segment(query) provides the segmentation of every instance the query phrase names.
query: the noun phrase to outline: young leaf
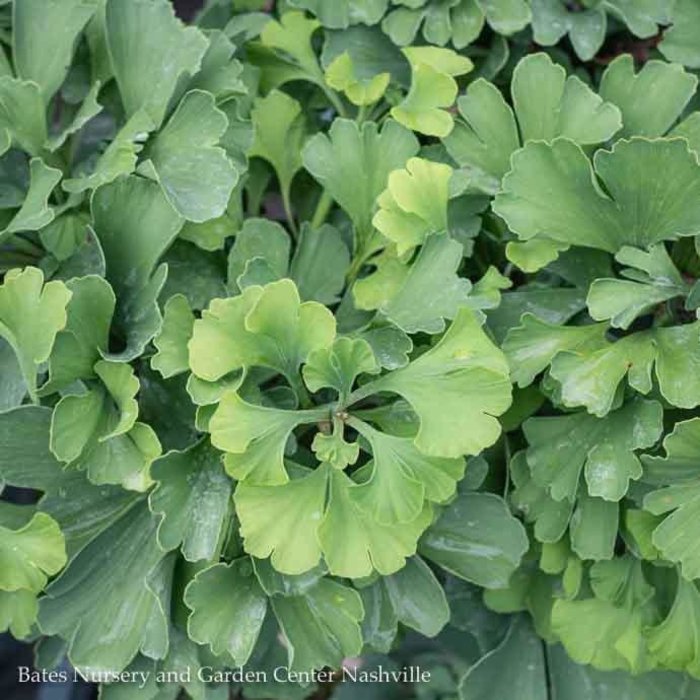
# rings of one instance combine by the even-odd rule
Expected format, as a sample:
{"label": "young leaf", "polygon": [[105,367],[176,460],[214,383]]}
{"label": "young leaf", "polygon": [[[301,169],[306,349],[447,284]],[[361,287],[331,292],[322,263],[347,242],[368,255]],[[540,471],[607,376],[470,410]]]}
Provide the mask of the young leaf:
{"label": "young leaf", "polygon": [[165,378],[167,378],[180,374],[189,370],[189,358],[187,346],[188,342],[192,336],[195,318],[187,298],[179,294],[171,297],[165,304],[163,315],[163,323],[160,331],[153,341],[157,351],[151,360],[151,366]]}

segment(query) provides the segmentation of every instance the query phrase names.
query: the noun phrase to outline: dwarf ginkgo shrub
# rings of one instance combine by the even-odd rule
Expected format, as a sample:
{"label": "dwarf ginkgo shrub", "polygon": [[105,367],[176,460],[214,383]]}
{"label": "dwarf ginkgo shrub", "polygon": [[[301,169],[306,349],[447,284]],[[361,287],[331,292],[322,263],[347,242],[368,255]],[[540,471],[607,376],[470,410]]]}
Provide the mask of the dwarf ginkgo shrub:
{"label": "dwarf ginkgo shrub", "polygon": [[[35,645],[36,668],[49,670],[66,658],[79,674],[103,683],[100,697],[364,698],[377,679],[381,698],[541,699],[697,698],[700,674],[698,520],[700,516],[700,119],[694,109],[700,63],[700,16],[693,2],[410,0],[209,1],[192,26],[178,20],[168,0],[14,0],[0,3],[0,207],[0,628]],[[602,49],[607,36],[644,54],[660,31],[659,54],[642,61]]]}

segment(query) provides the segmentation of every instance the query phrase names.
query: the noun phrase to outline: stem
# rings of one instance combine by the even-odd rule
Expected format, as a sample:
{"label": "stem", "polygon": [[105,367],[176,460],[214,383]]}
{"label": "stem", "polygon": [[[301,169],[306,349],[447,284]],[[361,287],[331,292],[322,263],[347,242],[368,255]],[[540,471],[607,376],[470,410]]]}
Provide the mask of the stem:
{"label": "stem", "polygon": [[345,404],[348,407],[382,390],[381,385],[385,377],[381,377],[360,387],[349,395]]}
{"label": "stem", "polygon": [[356,119],[357,125],[361,125],[366,119],[368,111],[368,105],[362,105],[359,109]]}
{"label": "stem", "polygon": [[298,237],[298,231],[292,212],[289,186],[283,186],[281,189],[282,200],[286,218],[289,226],[295,239]]}
{"label": "stem", "polygon": [[326,87],[325,84],[319,83],[319,85],[339,116],[345,118],[347,117],[347,113],[343,104],[339,97],[331,90]]}
{"label": "stem", "polygon": [[334,200],[326,189],[324,189],[319,199],[311,221],[311,229],[318,229],[325,221],[332,206]]}

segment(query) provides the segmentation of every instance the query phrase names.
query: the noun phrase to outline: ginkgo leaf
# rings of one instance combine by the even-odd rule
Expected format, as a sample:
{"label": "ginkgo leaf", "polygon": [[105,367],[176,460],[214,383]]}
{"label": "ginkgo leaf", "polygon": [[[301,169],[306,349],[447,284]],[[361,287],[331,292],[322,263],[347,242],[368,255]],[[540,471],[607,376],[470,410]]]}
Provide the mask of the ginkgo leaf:
{"label": "ginkgo leaf", "polygon": [[652,389],[652,365],[662,396],[677,407],[690,408],[696,406],[700,400],[695,380],[695,369],[700,363],[700,326],[697,322],[687,325],[654,329],[634,334],[612,343],[607,342],[601,347],[581,348],[577,351],[560,353],[552,360],[551,375],[560,384],[562,401],[568,406],[585,406],[593,414],[603,416],[610,410],[619,384],[626,376],[631,387],[645,395]]}
{"label": "ginkgo leaf", "polygon": [[48,166],[39,158],[32,158],[30,162],[30,183],[29,188],[21,207],[0,233],[0,242],[8,235],[20,231],[38,230],[46,226],[53,221],[56,212],[49,204],[49,197],[62,176],[61,171]]}
{"label": "ginkgo leaf", "polygon": [[686,581],[679,576],[675,598],[666,618],[657,625],[648,630],[648,646],[655,659],[666,668],[688,672],[695,676],[700,675],[700,640],[698,624],[700,620],[700,594],[694,581]]}
{"label": "ginkgo leaf", "polygon": [[281,17],[279,21],[273,19],[266,24],[261,33],[260,39],[263,45],[281,52],[303,71],[307,78],[323,83],[323,75],[311,42],[311,37],[320,26],[318,21],[307,18],[303,12],[293,11],[287,11]]}
{"label": "ginkgo leaf", "polygon": [[185,219],[196,222],[203,222],[223,215],[239,175],[223,148],[217,144],[229,125],[226,115],[216,107],[214,98],[210,93],[199,90],[192,90],[185,95],[173,114],[148,145],[145,155],[147,160],[139,166],[139,172],[155,178],[160,184],[169,202]]}
{"label": "ginkgo leaf", "polygon": [[376,374],[379,370],[371,347],[364,339],[342,337],[335,340],[332,346],[315,350],[309,355],[303,368],[303,376],[306,384],[312,392],[316,392],[325,387],[335,389],[343,401],[349,395],[358,376],[364,373]]}
{"label": "ginkgo leaf", "polygon": [[265,219],[251,218],[245,221],[241,229],[237,234],[228,257],[228,286],[231,291],[236,292],[240,291],[240,281],[250,264],[256,260],[264,262],[271,275],[280,280],[285,277],[288,269],[291,247],[291,241],[289,235],[283,227],[276,222]]}
{"label": "ginkgo leaf", "polygon": [[665,25],[670,23],[669,12],[669,6],[662,0],[638,0],[634,2],[627,0],[605,0],[605,7],[625,23],[633,34],[643,38],[650,37],[656,34],[658,30],[657,24]]}
{"label": "ginkgo leaf", "polygon": [[79,193],[114,181],[121,175],[126,175],[132,173],[136,167],[137,157],[143,147],[143,143],[155,128],[155,124],[147,113],[142,109],[133,114],[117,133],[114,138],[94,164],[89,171],[82,172],[82,168],[71,178],[65,179],[62,184],[63,189],[70,193]]}
{"label": "ginkgo leaf", "polygon": [[[195,375],[209,381],[216,381],[234,370],[254,366],[263,366],[275,369],[292,381],[297,375],[299,367],[313,350],[330,346],[335,336],[335,318],[325,307],[315,302],[301,302],[297,288],[291,280],[286,279],[263,286],[247,287],[242,294],[234,298],[213,300],[209,307],[195,323],[192,337],[189,343],[190,366]],[[220,348],[215,355],[210,352],[212,347]]]}
{"label": "ginkgo leaf", "polygon": [[416,155],[419,145],[414,135],[393,120],[387,120],[381,130],[372,122],[366,122],[360,127],[350,120],[335,119],[327,135],[317,134],[308,141],[303,152],[304,167],[322,184],[333,198],[347,213],[355,226],[357,246],[361,251],[372,234],[372,219],[376,199],[386,187],[390,173],[403,166],[409,158]]}
{"label": "ginkgo leaf", "polygon": [[535,42],[542,46],[554,46],[567,34],[578,57],[583,61],[590,61],[599,50],[605,40],[607,25],[607,16],[603,7],[597,6],[573,11],[560,0],[532,0],[531,6],[532,12],[532,26]]}
{"label": "ginkgo leaf", "polygon": [[31,591],[22,589],[13,592],[0,591],[0,631],[9,631],[17,639],[29,638],[38,612],[38,606],[36,595]]}
{"label": "ginkgo leaf", "polygon": [[100,381],[81,394],[64,396],[55,407],[51,427],[51,448],[58,459],[77,468],[86,470],[91,481],[95,483],[122,483],[138,490],[144,490],[149,484],[147,473],[149,464],[161,453],[160,444],[153,430],[143,423],[137,423],[138,407],[135,396],[139,389],[139,382],[129,364],[100,361],[93,368]]}
{"label": "ginkgo leaf", "polygon": [[503,500],[494,494],[469,493],[461,495],[446,508],[421,539],[419,552],[425,557],[456,576],[489,588],[502,588],[506,586],[511,575],[518,566],[527,549],[527,537],[521,523],[512,516]]}
{"label": "ginkgo leaf", "polygon": [[[454,319],[460,308],[469,305],[470,282],[456,274],[463,257],[463,247],[446,233],[430,235],[411,264],[404,264],[390,253],[385,257],[386,263],[380,263],[377,272],[357,282],[353,290],[357,306],[362,309],[376,309],[397,327],[408,333],[422,332],[437,333],[445,329],[445,319]],[[420,300],[431,298],[431,305],[421,307]]]}
{"label": "ginkgo leaf", "polygon": [[[13,57],[18,77],[25,80],[32,81],[41,87],[44,99],[47,103],[64,81],[70,67],[77,38],[98,7],[98,0],[70,0],[66,2],[59,0],[30,0],[13,6]],[[43,46],[45,50],[38,51],[36,46]]]}
{"label": "ginkgo leaf", "polygon": [[184,295],[175,295],[166,302],[163,314],[163,323],[160,331],[153,341],[157,351],[151,360],[151,366],[162,374],[165,379],[189,370],[189,357],[187,345],[192,335],[195,317],[187,299]]}
{"label": "ginkgo leaf", "polygon": [[373,218],[373,224],[383,235],[396,244],[398,253],[402,255],[416,246],[422,244],[429,234],[448,230],[448,212],[449,184],[453,171],[450,166],[425,160],[420,158],[411,158],[407,161],[405,169],[393,171],[389,176],[387,189],[378,197],[379,210]]}
{"label": "ginkgo leaf", "polygon": [[321,0],[291,0],[290,4],[295,7],[303,8],[313,13],[325,27],[336,29],[345,29],[350,25],[361,23],[368,25],[376,24],[383,16],[388,4],[388,0],[339,0],[331,4],[326,3]]}
{"label": "ginkgo leaf", "polygon": [[622,127],[620,110],[609,101],[605,102],[576,76],[567,77],[566,71],[542,52],[523,58],[515,68],[511,88],[513,110],[506,102],[497,88],[491,83],[481,79],[472,83],[458,103],[462,119],[445,139],[445,144],[450,154],[462,166],[476,171],[481,176],[493,179],[493,194],[497,191],[500,180],[510,169],[510,156],[523,144],[535,140],[550,141],[557,137],[565,137],[582,145],[602,143]]}
{"label": "ginkgo leaf", "polygon": [[109,333],[116,301],[114,293],[108,282],[95,274],[83,277],[70,280],[65,284],[71,294],[70,302],[67,307],[67,320],[64,328],[57,335],[49,360],[49,378],[47,383],[41,387],[41,394],[48,394],[65,387],[79,379],[91,379],[95,377],[94,367],[96,362],[101,359],[100,353],[108,351]]}
{"label": "ginkgo leaf", "polygon": [[136,0],[106,0],[105,33],[112,66],[121,97],[128,117],[143,109],[158,128],[164,119],[170,101],[183,74],[195,74],[209,45],[205,36],[197,27],[187,27],[176,17],[172,5],[166,0],[153,0],[147,3]]}
{"label": "ginkgo leaf", "polygon": [[56,522],[45,513],[35,512],[34,508],[3,502],[0,508],[0,569],[0,590],[11,592],[25,589],[35,593],[42,591],[48,581],[48,577],[58,573],[66,563],[66,554],[63,536]]}
{"label": "ginkgo leaf", "polygon": [[624,247],[614,256],[621,263],[631,265],[632,268],[623,269],[621,275],[631,278],[624,280],[601,278],[595,280],[590,287],[587,299],[587,303],[591,317],[598,321],[610,319],[611,326],[627,329],[638,316],[651,310],[658,304],[688,293],[689,288],[670,258],[663,244],[657,244],[645,252],[634,248]]}
{"label": "ginkgo leaf", "polygon": [[188,619],[187,626],[190,637],[199,644],[208,644],[215,655],[228,654],[237,666],[243,666],[248,662],[261,630],[267,609],[267,597],[256,578],[251,561],[247,558],[233,560],[230,564],[216,564],[199,572],[187,586],[184,596],[185,603],[192,611]]}
{"label": "ginkgo leaf", "polygon": [[335,90],[344,92],[352,103],[358,106],[364,106],[376,103],[384,94],[389,84],[391,76],[388,72],[378,74],[370,78],[361,78],[356,75],[350,54],[346,51],[335,58],[327,67],[325,73],[326,82]]}
{"label": "ginkgo leaf", "polygon": [[226,471],[235,479],[257,484],[281,484],[287,482],[288,478],[283,459],[285,445],[294,428],[303,424],[314,423],[327,417],[325,409],[312,409],[304,411],[291,411],[255,405],[244,401],[237,393],[230,391],[223,395],[209,423],[212,444],[227,453],[225,460]]}
{"label": "ginkgo leaf", "polygon": [[445,503],[455,493],[456,483],[464,476],[465,462],[460,458],[427,457],[419,451],[411,438],[396,437],[376,430],[363,421],[351,418],[347,423],[359,432],[368,442],[372,451],[373,461],[370,478],[356,489],[357,500],[361,507],[369,512],[378,523],[389,524],[414,521],[423,508],[424,500]]}
{"label": "ginkgo leaf", "polygon": [[246,551],[259,559],[271,557],[271,563],[278,571],[288,574],[301,574],[315,567],[323,556],[332,574],[356,578],[370,575],[374,568],[384,575],[395,572],[403,566],[407,557],[415,553],[418,538],[430,521],[431,511],[425,508],[414,521],[396,526],[383,526],[362,512],[357,501],[358,485],[343,472],[326,465],[322,466],[281,486],[259,486],[242,483],[237,486],[234,499]]}
{"label": "ginkgo leaf", "polygon": [[151,510],[162,517],[158,530],[158,541],[166,552],[180,546],[184,557],[189,561],[212,560],[228,523],[228,510],[232,488],[231,480],[224,473],[221,454],[204,440],[182,451],[173,451],[156,460],[150,467],[151,478],[158,484],[148,497]]}
{"label": "ginkgo leaf", "polygon": [[72,295],[64,283],[58,281],[44,282],[43,273],[37,268],[29,267],[24,270],[12,270],[5,275],[3,283],[0,287],[0,334],[9,344],[15,353],[30,395],[35,396],[37,373],[41,364],[49,358],[57,333],[65,327],[67,322],[66,308]]}
{"label": "ginkgo leaf", "polygon": [[[151,658],[163,658],[167,652],[168,638],[167,620],[164,606],[169,599],[173,560],[166,559],[156,540],[157,518],[150,513],[143,499],[135,504],[77,553],[61,576],[50,585],[40,602],[39,625],[44,634],[61,636],[69,645],[68,654],[77,668],[117,672],[124,670],[140,650]],[[114,635],[115,622],[119,622],[120,634]]]}
{"label": "ginkgo leaf", "polygon": [[672,9],[672,26],[667,28],[659,45],[659,50],[669,61],[680,63],[690,68],[700,68],[700,53],[694,39],[700,26],[700,9],[693,0],[677,0]]}
{"label": "ginkgo leaf", "polygon": [[293,671],[305,671],[326,666],[333,668],[339,667],[344,658],[356,656],[362,648],[362,638],[360,623],[365,614],[360,595],[353,589],[328,579],[322,579],[318,584],[299,596],[274,596],[271,601],[274,612],[286,640],[288,649],[288,668]]}
{"label": "ginkgo leaf", "polygon": [[504,356],[491,342],[480,327],[474,313],[463,307],[441,340],[432,348],[405,367],[396,370],[362,387],[354,396],[355,400],[379,391],[388,391],[399,394],[409,402],[419,418],[420,426],[414,442],[419,450],[429,456],[456,458],[466,454],[476,454],[495,441],[500,433],[499,421],[494,417],[504,412],[510,405],[511,395],[507,364]]}
{"label": "ginkgo leaf", "polygon": [[470,60],[457,54],[449,49],[428,46],[402,49],[411,64],[412,74],[411,88],[403,101],[391,110],[391,114],[397,121],[411,129],[430,136],[445,137],[451,132],[454,124],[453,119],[446,109],[452,106],[457,95],[457,84],[453,77],[468,73],[474,67]]}
{"label": "ginkgo leaf", "polygon": [[[592,165],[581,148],[569,139],[558,138],[550,143],[532,142],[513,155],[512,169],[504,178],[501,192],[495,198],[494,209],[523,241],[541,236],[568,244],[597,248],[614,253],[626,245],[643,248],[663,240],[694,235],[700,230],[700,218],[695,191],[700,191],[700,166],[694,154],[683,140],[648,140],[639,138],[618,141],[612,151],[597,151]],[[604,193],[596,178],[600,178],[608,194]]]}
{"label": "ginkgo leaf", "polygon": [[306,136],[305,118],[300,105],[296,100],[281,91],[273,90],[265,97],[257,98],[251,113],[255,136],[253,143],[248,152],[248,156],[262,158],[271,164],[278,178],[282,194],[289,210],[289,203],[291,185],[295,175],[302,167],[302,149]]}
{"label": "ginkgo leaf", "polygon": [[111,355],[112,359],[129,360],[139,355],[145,346],[160,329],[162,318],[157,299],[167,276],[167,266],[157,264],[161,257],[174,240],[183,225],[183,219],[172,209],[157,183],[135,176],[128,176],[98,188],[91,198],[91,208],[95,232],[103,250],[106,263],[106,277],[114,289],[117,300],[115,319],[127,347],[121,352]]}
{"label": "ginkgo leaf", "polygon": [[[48,136],[45,108],[39,85],[31,81],[23,81],[3,74],[0,78],[0,130],[5,130],[13,142],[32,156],[39,156],[47,140]],[[7,141],[2,149],[3,153],[11,145]]]}
{"label": "ginkgo leaf", "polygon": [[654,60],[646,62],[639,72],[635,73],[634,61],[629,54],[623,54],[609,64],[601,79],[600,93],[603,98],[619,107],[623,118],[623,127],[620,135],[624,137],[635,136],[656,137],[664,135],[681,114],[697,88],[698,81],[695,76],[683,70],[682,66]]}
{"label": "ginkgo leaf", "polygon": [[662,433],[663,410],[659,403],[637,398],[600,419],[585,413],[574,413],[562,416],[529,418],[523,425],[523,430],[528,441],[527,458],[534,480],[542,486],[546,486],[554,500],[574,500],[578,490],[580,475],[584,471],[589,495],[617,502],[627,493],[630,479],[639,479],[642,475],[642,466],[635,451],[653,446]]}

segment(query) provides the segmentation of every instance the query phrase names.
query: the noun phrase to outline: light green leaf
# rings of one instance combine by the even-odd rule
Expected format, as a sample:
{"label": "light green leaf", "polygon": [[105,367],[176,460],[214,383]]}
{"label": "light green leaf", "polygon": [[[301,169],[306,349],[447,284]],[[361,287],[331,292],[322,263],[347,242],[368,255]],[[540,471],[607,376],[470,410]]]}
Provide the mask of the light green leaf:
{"label": "light green leaf", "polygon": [[[606,100],[618,106],[623,115],[623,128],[619,136],[626,137],[636,135],[650,137],[662,136],[676,121],[695,92],[698,82],[695,76],[683,70],[682,66],[655,60],[645,62],[642,69],[636,74],[633,58],[628,54],[623,54],[611,63],[602,76],[600,87],[600,95]],[[652,35],[657,31],[655,26]]]}
{"label": "light green leaf", "polygon": [[303,369],[303,376],[306,384],[312,392],[316,392],[325,387],[334,389],[338,393],[342,400],[349,395],[358,376],[364,373],[376,374],[379,370],[374,355],[370,346],[365,340],[358,338],[341,337],[336,339],[332,346],[315,350],[308,357]]}
{"label": "light green leaf", "polygon": [[272,607],[288,644],[288,658],[290,671],[307,671],[324,667],[339,668],[345,658],[358,655],[362,647],[360,622],[364,616],[364,610],[360,596],[356,591],[329,579],[324,579],[301,596],[277,597],[272,598]]}
{"label": "light green leaf", "polygon": [[17,639],[22,639],[30,636],[38,611],[38,606],[35,594],[28,590],[18,590],[13,592],[0,591],[0,632],[9,631]]}
{"label": "light green leaf", "polygon": [[13,55],[15,68],[19,78],[33,82],[40,86],[44,99],[47,103],[60,87],[66,77],[73,58],[73,52],[78,37],[97,8],[98,0],[25,0],[13,3]]}
{"label": "light green leaf", "polygon": [[158,484],[149,497],[149,504],[153,513],[162,516],[158,531],[158,543],[167,551],[180,546],[184,557],[189,561],[210,560],[214,557],[228,522],[228,512],[232,489],[231,482],[224,473],[221,454],[202,441],[180,452],[170,452],[153,463],[150,469],[151,478]]}
{"label": "light green leaf", "polygon": [[237,485],[234,497],[237,515],[240,521],[240,531],[246,552],[260,559],[271,557],[270,562],[275,569],[286,574],[301,574],[315,567],[320,562],[321,548],[316,534],[325,508],[327,483],[327,471],[320,467],[301,478],[294,479],[281,486],[260,486],[242,482]]}
{"label": "light green leaf", "polygon": [[345,211],[353,222],[356,233],[356,245],[361,251],[373,233],[372,220],[376,199],[385,188],[391,172],[404,166],[407,160],[418,152],[419,143],[412,133],[392,120],[387,120],[380,132],[375,122],[366,122],[360,127],[354,122],[343,119],[335,119],[327,136],[319,133],[311,138],[305,146],[303,154],[304,166],[323,186]]}
{"label": "light green leaf", "polygon": [[358,485],[342,472],[326,465],[281,486],[257,486],[244,483],[237,486],[234,499],[246,551],[258,558],[266,558],[271,555],[271,563],[277,570],[287,574],[301,574],[315,567],[323,555],[331,573],[340,576],[358,578],[370,575],[375,568],[384,575],[392,574],[403,566],[407,557],[415,553],[417,539],[430,521],[430,509],[425,509],[413,522],[391,527],[382,526],[362,513],[356,501]]}
{"label": "light green leaf", "polygon": [[[223,300],[215,299],[194,324],[193,336],[189,344],[190,365],[195,375],[208,381],[216,381],[234,370],[256,366],[270,367],[285,375],[292,382],[299,368],[313,350],[329,347],[335,336],[335,318],[326,308],[315,302],[301,302],[297,288],[291,280],[285,279],[262,287],[250,286],[239,296]],[[217,353],[211,354],[211,347],[218,347]]]}
{"label": "light green leaf", "polygon": [[598,561],[612,559],[615,551],[615,544],[618,536],[619,518],[619,505],[614,502],[590,496],[583,490],[579,495],[571,521],[570,528],[571,548],[581,559]]}
{"label": "light green leaf", "polygon": [[539,485],[547,487],[552,497],[558,501],[565,499],[572,501],[576,498],[582,469],[584,469],[589,495],[617,502],[627,493],[630,479],[640,479],[643,467],[634,451],[653,446],[661,435],[663,426],[663,410],[659,403],[637,398],[601,419],[581,412],[560,416],[529,418],[522,426],[528,442],[527,458],[534,479]]}
{"label": "light green leaf", "polygon": [[334,422],[334,429],[332,434],[317,433],[314,437],[311,447],[317,458],[321,462],[326,462],[338,469],[345,469],[346,466],[354,464],[357,460],[359,456],[359,446],[357,442],[348,443],[343,436],[342,425],[337,419]]}
{"label": "light green leaf", "polygon": [[402,49],[411,64],[412,74],[411,88],[403,101],[391,110],[391,114],[397,121],[411,129],[430,136],[445,137],[451,132],[454,123],[452,117],[445,109],[452,106],[457,95],[457,84],[453,77],[467,73],[472,70],[473,65],[470,60],[457,54],[451,50],[428,46]]}
{"label": "light green leaf", "polygon": [[[696,190],[700,193],[700,166],[694,154],[683,140],[644,140],[618,141],[612,151],[597,151],[594,160],[594,170],[581,148],[568,139],[558,138],[551,143],[531,142],[513,155],[512,169],[503,180],[502,191],[496,196],[494,209],[522,240],[543,237],[565,243],[602,249],[614,253],[626,245],[645,248],[662,240],[694,235],[700,231],[700,211]],[[609,194],[605,194],[596,179],[597,175]]]}
{"label": "light green leaf", "polygon": [[473,312],[463,307],[438,344],[405,367],[398,369],[363,387],[360,392],[365,395],[375,391],[389,391],[399,394],[409,402],[419,418],[420,426],[415,441],[417,448],[426,455],[456,458],[466,454],[477,454],[487,446],[493,444],[500,434],[500,426],[495,416],[502,414],[510,406],[511,393],[506,360],[481,329]]}
{"label": "light green leaf", "polygon": [[0,287],[0,336],[4,338],[14,350],[30,395],[35,398],[37,373],[41,364],[49,359],[57,333],[65,327],[67,322],[66,309],[72,294],[63,282],[53,281],[44,284],[44,274],[37,268],[29,267],[22,270],[12,270],[5,275],[3,283]]}
{"label": "light green leaf", "polygon": [[186,94],[166,124],[149,144],[145,155],[148,159],[139,168],[139,172],[154,176],[160,184],[169,202],[185,219],[200,223],[224,215],[231,193],[239,178],[239,174],[227,156],[225,150],[217,145],[228,126],[226,115],[216,107],[214,97],[209,93],[197,89]]}
{"label": "light green leaf", "polygon": [[67,562],[63,536],[56,522],[45,513],[37,512],[31,507],[2,502],[0,506],[0,583],[0,590],[12,592],[25,589],[35,593],[41,592],[47,583],[49,577],[59,572]]}
{"label": "light green leaf", "polygon": [[166,0],[153,0],[145,3],[140,0],[107,0],[106,11],[106,37],[113,70],[128,118],[142,109],[148,114],[156,127],[160,126],[166,114],[169,102],[183,74],[196,74],[208,46],[207,38],[195,27],[187,27],[175,16],[173,6]]}
{"label": "light green leaf", "polygon": [[344,92],[350,101],[357,106],[365,106],[374,104],[383,96],[390,82],[391,74],[387,72],[381,73],[369,78],[357,77],[350,53],[346,51],[335,58],[327,67],[325,73],[326,82],[333,90]]}
{"label": "light green leaf", "polygon": [[521,30],[530,22],[531,16],[530,10],[527,4],[524,0],[476,0],[476,3],[485,15],[488,23],[496,32],[507,36]]}
{"label": "light green leaf", "polygon": [[27,393],[27,388],[18,359],[11,345],[0,337],[0,412],[9,410],[21,405]]}
{"label": "light green leaf", "polygon": [[347,423],[359,432],[368,442],[372,450],[373,462],[370,477],[356,489],[357,503],[379,523],[388,525],[413,521],[423,509],[425,500],[441,503],[446,502],[455,493],[456,483],[464,476],[465,462],[460,458],[427,457],[419,451],[411,438],[398,437],[377,431],[363,421],[352,418]]}
{"label": "light green leaf", "polygon": [[377,201],[379,208],[373,219],[374,226],[397,246],[397,253],[401,255],[424,243],[429,234],[448,230],[448,211],[449,185],[453,170],[450,166],[418,158],[411,158],[407,161],[405,169],[393,171],[389,176],[387,189],[380,195]]}
{"label": "light green leaf", "polygon": [[300,68],[308,79],[323,84],[323,74],[311,42],[312,35],[321,26],[319,21],[308,19],[303,12],[293,11],[288,11],[281,15],[280,21],[274,20],[269,21],[264,27],[260,37],[262,44],[267,47],[281,52],[286,60],[290,60],[292,64]]}
{"label": "light green leaf", "polygon": [[153,341],[157,351],[151,360],[151,366],[165,378],[167,378],[180,374],[189,370],[189,358],[187,344],[192,335],[195,317],[185,296],[179,294],[171,297],[165,305],[163,315],[163,323],[160,331]]}
{"label": "light green leaf", "polygon": [[[40,603],[39,625],[44,634],[59,635],[69,642],[69,658],[76,667],[85,670],[118,672],[126,668],[139,651],[152,658],[163,658],[167,651],[167,619],[164,605],[168,600],[173,561],[166,559],[156,540],[157,519],[151,515],[144,501],[140,501],[94,539],[73,558],[64,573],[50,585]],[[160,595],[161,590],[167,593],[163,601]]]}
{"label": "light green leaf", "polygon": [[467,493],[459,496],[445,509],[435,523],[431,525],[421,539],[419,550],[421,554],[449,572],[466,580],[488,588],[504,588],[527,550],[528,542],[524,528],[510,513],[504,501],[496,495],[483,493]]}
{"label": "light green leaf", "polygon": [[227,453],[225,460],[226,471],[235,479],[257,484],[282,484],[287,482],[288,478],[284,463],[284,448],[291,433],[298,425],[315,422],[325,417],[326,413],[323,409],[300,411],[290,411],[251,404],[245,401],[235,392],[229,391],[222,396],[209,424],[212,444]]}
{"label": "light green leaf", "polygon": [[190,637],[199,644],[208,644],[215,655],[229,654],[236,666],[244,666],[248,661],[259,636],[267,609],[267,598],[256,578],[250,559],[236,559],[229,564],[217,564],[201,571],[187,586],[184,596],[185,603],[192,611],[188,619],[187,627]]}

